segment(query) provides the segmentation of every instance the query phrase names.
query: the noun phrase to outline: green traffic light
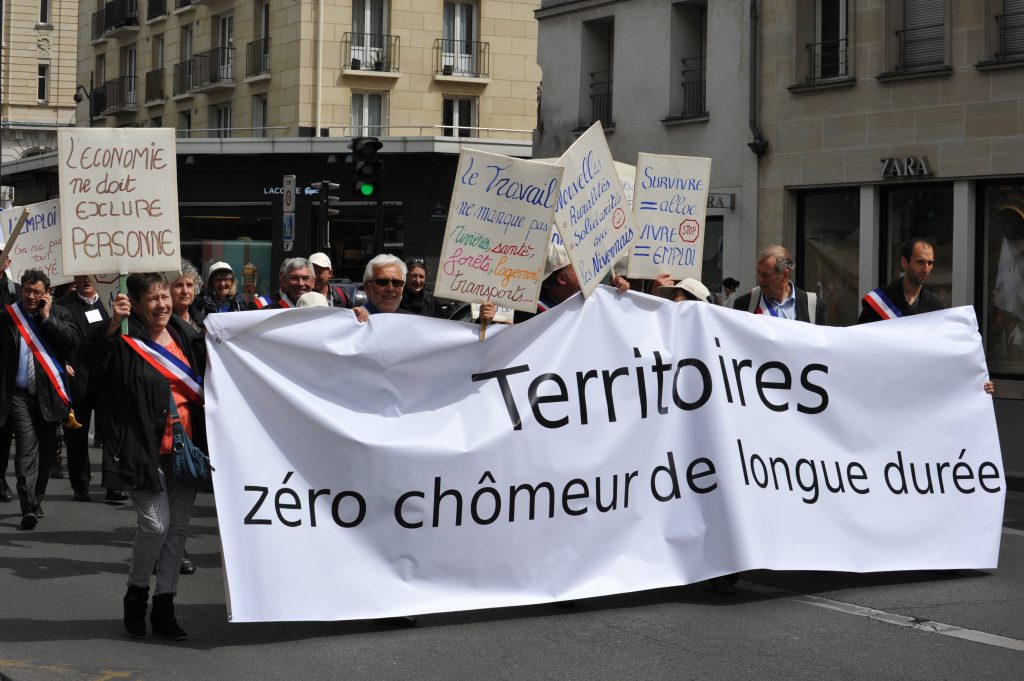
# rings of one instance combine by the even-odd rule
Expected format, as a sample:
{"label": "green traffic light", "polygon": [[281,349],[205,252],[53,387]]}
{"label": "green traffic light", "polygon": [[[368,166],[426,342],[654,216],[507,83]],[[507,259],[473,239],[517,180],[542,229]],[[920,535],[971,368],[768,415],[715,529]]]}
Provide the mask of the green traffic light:
{"label": "green traffic light", "polygon": [[371,197],[375,192],[375,187],[372,183],[364,182],[360,182],[358,188],[359,192],[365,197]]}

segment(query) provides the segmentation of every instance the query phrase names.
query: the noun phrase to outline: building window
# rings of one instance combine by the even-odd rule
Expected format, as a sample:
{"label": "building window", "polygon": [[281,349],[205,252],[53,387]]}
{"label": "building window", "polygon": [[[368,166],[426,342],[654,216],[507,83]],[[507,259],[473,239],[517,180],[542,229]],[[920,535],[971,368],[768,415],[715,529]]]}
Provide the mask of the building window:
{"label": "building window", "polygon": [[443,101],[442,120],[444,136],[469,137],[475,136],[477,102],[476,98],[467,98],[445,97]]}
{"label": "building window", "polygon": [[946,13],[945,0],[903,0],[900,21],[901,28],[895,32],[898,56],[897,70],[911,70],[942,66],[946,59]]}
{"label": "building window", "polygon": [[386,0],[353,0],[352,9],[351,67],[356,70],[363,69],[374,69],[378,63],[382,66],[379,70],[387,70],[383,67],[389,60],[386,53],[387,5]]}
{"label": "building window", "polygon": [[461,1],[446,1],[443,5],[443,35],[441,43],[441,72],[445,75],[458,75],[474,77],[480,73],[479,62],[479,44],[477,40],[477,17],[479,13],[475,2]]}
{"label": "building window", "polygon": [[672,61],[670,93],[671,116],[686,118],[707,116],[706,87],[707,36],[707,7],[705,3],[680,2],[672,6],[672,29],[673,39],[670,54]]}
{"label": "building window", "polygon": [[377,93],[353,93],[351,103],[351,120],[352,136],[380,136],[383,132],[386,118],[384,101],[384,95]]}
{"label": "building window", "polygon": [[51,0],[40,0],[39,23],[47,25],[51,24]]}
{"label": "building window", "polygon": [[983,220],[984,238],[979,245],[983,251],[982,282],[978,290],[982,292],[983,330],[987,363],[991,373],[1019,378],[1024,377],[1024,183],[1019,178],[1015,181],[993,182],[984,188]]}
{"label": "building window", "polygon": [[163,126],[162,116],[156,116],[150,119],[150,127],[159,128]]}
{"label": "building window", "polygon": [[41,103],[48,102],[49,96],[49,66],[45,64],[39,64],[37,72],[37,101]]}
{"label": "building window", "polygon": [[268,98],[266,94],[254,95],[252,99],[253,129],[253,137],[267,137],[268,111]]}
{"label": "building window", "polygon": [[188,138],[191,136],[192,122],[192,115],[191,110],[180,111],[178,115],[177,136],[181,138]]}
{"label": "building window", "polygon": [[211,106],[210,111],[210,119],[212,123],[212,127],[211,136],[221,138],[230,138],[232,125],[231,116],[231,103],[227,103]]}
{"label": "building window", "polygon": [[1024,59],[1024,0],[1003,0],[1003,13],[996,16],[998,31],[998,49],[995,57],[1000,60]]}
{"label": "building window", "polygon": [[928,286],[948,308],[952,299],[954,197],[952,184],[932,184],[918,186],[886,188],[883,197],[883,214],[886,237],[883,241],[886,259],[882,261],[883,284],[893,281],[901,275],[899,249],[904,240],[914,237],[927,238],[934,246],[936,262],[928,281]]}
{"label": "building window", "polygon": [[859,273],[859,233],[860,209],[859,188],[802,191],[798,196],[797,209],[798,234],[796,278],[798,286],[817,294],[825,304],[827,324],[837,326],[848,326],[856,323],[860,308]]}
{"label": "building window", "polygon": [[588,76],[587,87],[581,88],[580,99],[580,117],[583,128],[601,120],[603,128],[614,127],[613,108],[613,96],[614,30],[614,19],[608,19],[590,21],[583,23],[582,59],[582,72]]}

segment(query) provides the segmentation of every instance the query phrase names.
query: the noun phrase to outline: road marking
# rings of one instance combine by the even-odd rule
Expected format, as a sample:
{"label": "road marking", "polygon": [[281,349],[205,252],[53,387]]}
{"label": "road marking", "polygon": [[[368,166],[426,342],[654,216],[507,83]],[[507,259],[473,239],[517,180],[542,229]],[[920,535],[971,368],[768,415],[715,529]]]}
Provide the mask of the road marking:
{"label": "road marking", "polygon": [[767,595],[787,595],[791,600],[804,604],[833,610],[895,625],[907,627],[930,633],[935,633],[1017,651],[1024,651],[1024,641],[975,630],[967,629],[943,623],[906,616],[826,598],[744,581],[740,581],[737,586],[750,591]]}

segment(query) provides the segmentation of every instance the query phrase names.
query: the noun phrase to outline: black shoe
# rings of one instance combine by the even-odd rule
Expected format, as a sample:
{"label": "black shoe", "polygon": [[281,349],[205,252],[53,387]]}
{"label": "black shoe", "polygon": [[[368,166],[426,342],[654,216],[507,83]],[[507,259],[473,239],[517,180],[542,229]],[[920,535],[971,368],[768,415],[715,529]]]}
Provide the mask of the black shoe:
{"label": "black shoe", "polygon": [[89,492],[85,491],[75,491],[73,497],[73,501],[83,502],[87,502],[92,501]]}
{"label": "black shoe", "polygon": [[38,522],[37,518],[33,513],[28,513],[22,516],[21,523],[21,528],[24,530],[31,530],[35,528]]}
{"label": "black shoe", "polygon": [[187,634],[178,624],[174,615],[173,598],[174,594],[166,593],[154,596],[150,617],[150,621],[154,633],[164,639],[174,641],[182,641],[187,639]]}
{"label": "black shoe", "polygon": [[9,502],[13,499],[13,495],[12,491],[5,482],[0,489],[0,502]]}
{"label": "black shoe", "polygon": [[140,639],[146,637],[146,616],[149,588],[145,587],[129,586],[123,600],[124,608],[124,625],[129,635],[133,638]]}
{"label": "black shoe", "polygon": [[45,517],[45,514],[41,506],[42,505],[36,505],[32,510],[32,514],[36,516],[36,518],[41,518]]}
{"label": "black shoe", "polygon": [[196,571],[196,567],[189,555],[185,553],[182,558],[179,573],[182,575],[193,575]]}
{"label": "black shoe", "polygon": [[105,496],[105,500],[110,501],[124,501],[130,498],[127,491],[122,489],[108,489]]}

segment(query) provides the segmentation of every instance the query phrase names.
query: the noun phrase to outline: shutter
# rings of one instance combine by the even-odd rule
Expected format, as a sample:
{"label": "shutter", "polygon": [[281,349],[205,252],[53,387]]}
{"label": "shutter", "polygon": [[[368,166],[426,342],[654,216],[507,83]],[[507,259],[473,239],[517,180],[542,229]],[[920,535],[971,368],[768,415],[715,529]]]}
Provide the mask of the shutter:
{"label": "shutter", "polygon": [[1010,57],[1024,57],[1024,0],[1004,0],[1003,14],[1000,20],[1001,38],[1000,43],[999,58],[1004,59]]}
{"label": "shutter", "polygon": [[944,0],[904,0],[904,9],[902,41],[902,67],[908,69],[945,64],[945,53]]}

